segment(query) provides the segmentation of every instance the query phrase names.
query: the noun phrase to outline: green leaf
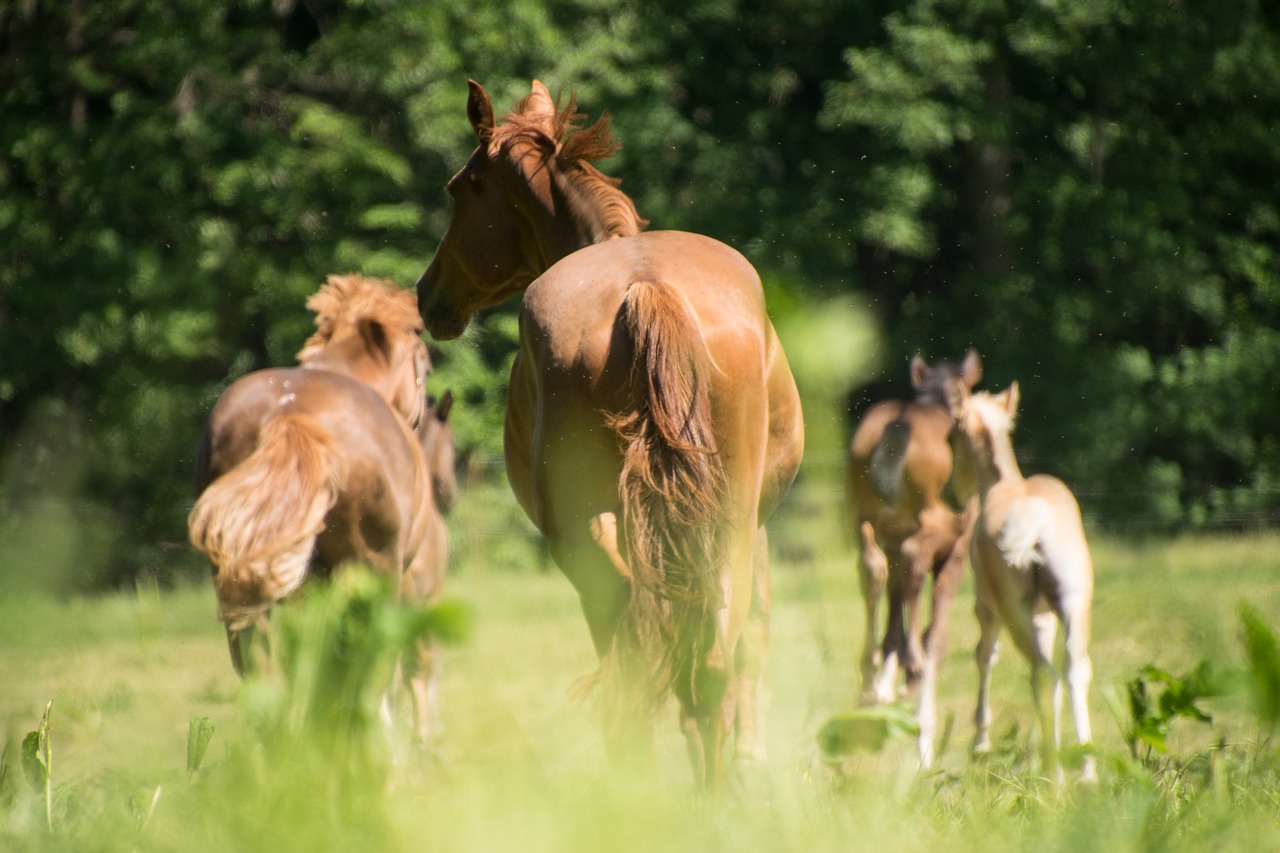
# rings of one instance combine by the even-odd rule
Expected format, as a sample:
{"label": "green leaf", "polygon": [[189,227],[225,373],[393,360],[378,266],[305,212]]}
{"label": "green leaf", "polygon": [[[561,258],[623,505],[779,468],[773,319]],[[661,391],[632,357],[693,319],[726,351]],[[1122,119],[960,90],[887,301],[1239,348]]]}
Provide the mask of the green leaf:
{"label": "green leaf", "polygon": [[920,729],[915,717],[906,708],[898,706],[872,706],[838,714],[827,721],[822,727],[817,736],[820,748],[827,758],[835,758],[858,752],[880,752],[889,741],[905,736],[918,736]]}
{"label": "green leaf", "polygon": [[1246,647],[1255,694],[1255,707],[1260,722],[1273,731],[1280,720],[1280,645],[1275,634],[1256,610],[1248,605],[1241,605],[1240,616],[1244,631]]}
{"label": "green leaf", "polygon": [[27,780],[34,790],[42,792],[49,779],[47,759],[41,747],[41,735],[39,731],[30,731],[24,738],[22,744],[22,761]]}
{"label": "green leaf", "polygon": [[214,726],[211,720],[206,717],[192,718],[189,723],[187,747],[187,770],[190,775],[198,771],[205,755],[214,732]]}

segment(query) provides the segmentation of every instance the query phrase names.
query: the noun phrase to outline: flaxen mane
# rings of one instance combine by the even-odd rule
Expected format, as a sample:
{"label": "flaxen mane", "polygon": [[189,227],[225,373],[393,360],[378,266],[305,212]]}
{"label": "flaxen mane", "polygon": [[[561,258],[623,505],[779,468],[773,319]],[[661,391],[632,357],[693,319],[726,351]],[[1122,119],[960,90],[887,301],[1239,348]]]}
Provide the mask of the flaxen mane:
{"label": "flaxen mane", "polygon": [[415,295],[390,281],[350,274],[329,276],[325,285],[308,299],[306,307],[316,313],[315,321],[317,330],[306,342],[297,357],[300,362],[319,354],[343,326],[356,326],[362,321],[373,321],[390,329],[405,330],[416,336],[423,331],[424,325],[418,312]]}

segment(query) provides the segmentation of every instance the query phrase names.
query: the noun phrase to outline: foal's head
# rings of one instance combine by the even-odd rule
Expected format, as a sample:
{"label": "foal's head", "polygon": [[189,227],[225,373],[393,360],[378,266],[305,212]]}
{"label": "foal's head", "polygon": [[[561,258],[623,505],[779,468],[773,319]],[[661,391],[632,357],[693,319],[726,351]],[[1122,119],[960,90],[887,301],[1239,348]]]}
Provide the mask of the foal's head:
{"label": "foal's head", "polygon": [[945,408],[955,417],[969,397],[972,388],[981,379],[982,371],[981,359],[975,349],[969,348],[963,362],[958,364],[945,360],[938,360],[932,365],[927,364],[919,354],[911,360],[911,376],[918,402],[939,405]]}
{"label": "foal's head", "polygon": [[442,514],[450,512],[456,503],[459,492],[456,467],[456,438],[447,421],[454,399],[450,390],[438,401],[428,399],[425,413],[417,430],[420,446],[431,475],[435,504]]}
{"label": "foal's head", "polygon": [[1011,434],[1015,425],[1020,393],[1017,381],[1004,391],[997,394],[977,392],[968,397],[956,417],[952,437],[957,463],[953,478],[958,493],[967,498],[979,487],[978,482],[986,474],[994,474],[998,457],[1002,454],[1009,455],[1011,451]]}
{"label": "foal's head", "polygon": [[479,143],[464,167],[446,184],[451,200],[451,221],[432,261],[417,284],[420,311],[433,338],[450,339],[462,333],[474,312],[500,303],[521,291],[562,256],[606,237],[638,232],[643,225],[630,200],[617,187],[617,182],[599,173],[590,162],[616,151],[606,116],[580,131],[573,124],[581,118],[572,101],[561,111],[542,82],[534,81],[531,90],[498,125],[487,91],[470,80],[467,114]]}
{"label": "foal's head", "polygon": [[328,277],[325,285],[307,301],[307,307],[316,313],[316,331],[306,342],[297,357],[302,366],[341,372],[373,388],[414,427],[423,416],[423,384],[432,367],[428,351],[420,336],[423,329],[413,294],[400,288],[393,282],[355,275],[335,276]]}

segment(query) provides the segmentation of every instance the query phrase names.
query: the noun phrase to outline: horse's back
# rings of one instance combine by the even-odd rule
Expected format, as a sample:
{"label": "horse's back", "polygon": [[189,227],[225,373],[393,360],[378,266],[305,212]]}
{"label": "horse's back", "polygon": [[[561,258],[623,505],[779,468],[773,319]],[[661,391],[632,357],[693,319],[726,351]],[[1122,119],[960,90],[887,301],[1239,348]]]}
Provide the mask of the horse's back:
{"label": "horse's back", "polygon": [[322,537],[322,548],[332,549],[348,528],[363,526],[389,537],[412,536],[410,529],[418,520],[426,476],[415,438],[401,418],[372,388],[343,375],[311,368],[270,368],[246,375],[229,387],[214,407],[207,425],[197,482],[200,488],[246,460],[256,449],[261,431],[266,422],[286,414],[303,413],[315,421],[327,434],[341,465],[343,489],[332,514],[330,531]]}

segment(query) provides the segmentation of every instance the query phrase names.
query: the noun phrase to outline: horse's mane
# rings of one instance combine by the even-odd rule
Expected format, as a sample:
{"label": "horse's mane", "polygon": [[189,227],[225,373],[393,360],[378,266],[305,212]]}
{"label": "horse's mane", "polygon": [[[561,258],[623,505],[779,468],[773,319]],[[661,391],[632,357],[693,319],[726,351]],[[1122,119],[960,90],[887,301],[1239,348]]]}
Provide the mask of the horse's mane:
{"label": "horse's mane", "polygon": [[317,331],[307,340],[298,356],[300,360],[324,348],[342,325],[355,325],[362,321],[372,321],[392,330],[402,330],[416,336],[425,328],[418,312],[416,298],[412,292],[401,289],[395,282],[365,277],[357,274],[330,275],[323,286],[307,300],[306,307],[316,313],[315,320]]}
{"label": "horse's mane", "polygon": [[622,146],[613,138],[610,115],[606,112],[585,129],[577,124],[586,116],[576,111],[576,98],[571,95],[566,108],[556,109],[548,127],[544,113],[528,115],[524,112],[531,95],[520,100],[494,131],[490,141],[490,150],[506,149],[519,139],[532,140],[549,139],[555,147],[555,162],[562,174],[569,178],[586,202],[599,213],[604,231],[612,236],[629,236],[643,230],[649,222],[638,215],[633,201],[620,188],[620,179],[607,176],[593,165],[593,161],[603,159],[615,153]]}

